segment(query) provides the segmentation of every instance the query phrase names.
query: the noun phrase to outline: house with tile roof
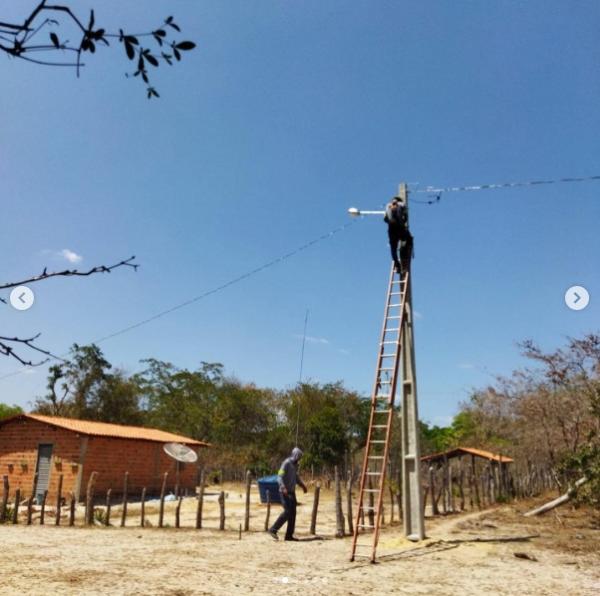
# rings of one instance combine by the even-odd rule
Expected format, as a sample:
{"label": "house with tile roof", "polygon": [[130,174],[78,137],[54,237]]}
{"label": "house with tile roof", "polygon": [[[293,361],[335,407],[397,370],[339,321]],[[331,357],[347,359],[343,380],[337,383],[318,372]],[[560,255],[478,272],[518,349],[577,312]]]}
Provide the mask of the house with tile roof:
{"label": "house with tile roof", "polygon": [[83,499],[91,473],[96,472],[96,494],[102,493],[110,488],[115,495],[122,493],[125,474],[128,471],[128,492],[131,496],[141,493],[142,488],[146,488],[147,494],[158,494],[166,472],[168,490],[193,491],[198,482],[198,464],[185,464],[177,462],[166,454],[163,448],[166,443],[182,443],[197,452],[209,446],[204,442],[156,429],[32,414],[21,414],[0,421],[0,475],[9,483],[11,494],[19,487],[23,498],[33,495],[39,502],[46,491],[50,504],[57,496],[59,481],[62,477],[62,495],[66,497],[73,493],[78,501]]}

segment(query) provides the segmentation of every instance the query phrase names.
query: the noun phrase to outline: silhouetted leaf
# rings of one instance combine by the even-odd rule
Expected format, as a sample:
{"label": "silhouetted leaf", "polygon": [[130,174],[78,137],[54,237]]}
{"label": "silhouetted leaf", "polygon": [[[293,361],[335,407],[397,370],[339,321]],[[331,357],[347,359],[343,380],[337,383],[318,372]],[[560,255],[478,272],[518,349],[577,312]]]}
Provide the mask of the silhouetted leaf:
{"label": "silhouetted leaf", "polygon": [[91,31],[92,31],[95,21],[94,10],[92,9],[91,11],[89,24],[88,26],[88,30]]}
{"label": "silhouetted leaf", "polygon": [[158,97],[156,98],[160,97],[156,90],[152,87],[148,87],[147,92],[147,96],[149,100],[152,96]]}
{"label": "silhouetted leaf", "polygon": [[124,43],[127,55],[130,60],[133,60],[135,56],[135,50],[132,44],[130,43],[125,39]]}
{"label": "silhouetted leaf", "polygon": [[50,38],[53,44],[56,48],[59,48],[60,45],[58,37],[55,32],[51,32],[50,34]]}
{"label": "silhouetted leaf", "polygon": [[164,37],[166,36],[166,32],[162,29],[159,29],[153,32],[156,36],[162,37]]}
{"label": "silhouetted leaf", "polygon": [[126,41],[130,43],[135,45],[139,45],[139,41],[138,41],[137,37],[130,35],[126,35],[125,38]]}
{"label": "silhouetted leaf", "polygon": [[179,51],[175,48],[173,48],[173,52],[175,57],[177,61],[181,60],[181,55]]}
{"label": "silhouetted leaf", "polygon": [[173,16],[170,16],[166,18],[165,21],[166,24],[170,24],[173,20]]}
{"label": "silhouetted leaf", "polygon": [[144,81],[144,82],[148,83],[149,81],[146,71],[142,71],[141,74],[142,78]]}
{"label": "silhouetted leaf", "polygon": [[166,62],[170,65],[172,65],[172,55],[166,54],[165,52],[161,52],[162,56]]}
{"label": "silhouetted leaf", "polygon": [[197,45],[193,42],[189,41],[185,41],[177,43],[175,47],[179,50],[188,51],[194,49]]}
{"label": "silhouetted leaf", "polygon": [[173,22],[169,22],[168,25],[177,31],[180,32],[181,30],[178,25],[177,25]]}
{"label": "silhouetted leaf", "polygon": [[161,37],[160,37],[155,34],[153,34],[153,36],[156,42],[161,46],[163,45],[163,41]]}
{"label": "silhouetted leaf", "polygon": [[160,66],[158,61],[153,55],[148,53],[148,54],[145,55],[147,61],[152,65],[156,67]]}
{"label": "silhouetted leaf", "polygon": [[144,62],[144,57],[143,53],[140,53],[138,63],[138,69],[143,71],[145,67]]}

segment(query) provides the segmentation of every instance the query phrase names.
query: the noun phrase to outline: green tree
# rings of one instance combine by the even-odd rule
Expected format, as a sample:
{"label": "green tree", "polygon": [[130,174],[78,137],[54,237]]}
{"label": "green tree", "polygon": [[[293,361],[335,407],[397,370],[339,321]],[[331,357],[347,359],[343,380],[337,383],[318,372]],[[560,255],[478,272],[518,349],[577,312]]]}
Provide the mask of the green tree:
{"label": "green tree", "polygon": [[23,413],[22,407],[16,405],[10,406],[6,404],[0,403],[0,420],[6,418],[7,418]]}
{"label": "green tree", "polygon": [[182,434],[200,440],[209,440],[212,435],[212,417],[217,398],[217,389],[222,379],[222,365],[203,362],[199,370],[195,371],[179,369],[172,364],[154,359],[144,360],[148,368],[135,376],[134,380],[139,388],[147,425]]}

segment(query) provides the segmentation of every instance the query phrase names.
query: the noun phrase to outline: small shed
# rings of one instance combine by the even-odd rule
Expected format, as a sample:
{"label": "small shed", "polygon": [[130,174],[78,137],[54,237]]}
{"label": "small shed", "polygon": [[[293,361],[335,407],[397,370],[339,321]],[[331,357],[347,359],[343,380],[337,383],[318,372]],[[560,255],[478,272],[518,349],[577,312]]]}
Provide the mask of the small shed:
{"label": "small shed", "polygon": [[426,462],[437,463],[454,458],[461,458],[466,455],[470,455],[473,462],[476,457],[485,460],[499,464],[506,464],[513,463],[514,459],[502,454],[469,447],[457,447],[446,451],[428,455],[421,457],[421,462]]}
{"label": "small shed", "polygon": [[92,472],[97,472],[96,491],[112,490],[114,494],[122,491],[125,472],[129,472],[128,485],[130,493],[137,493],[145,486],[149,495],[160,491],[164,473],[168,473],[169,485],[172,490],[177,482],[180,489],[194,490],[198,480],[198,464],[178,464],[163,451],[164,444],[172,442],[182,443],[196,451],[209,445],[204,442],[156,429],[34,414],[21,414],[0,421],[0,476],[7,476],[12,489],[20,488],[23,495],[32,494],[39,498],[47,489],[49,499],[57,494],[59,475],[63,477],[62,494],[67,495],[72,492],[78,500],[84,497],[86,484]]}

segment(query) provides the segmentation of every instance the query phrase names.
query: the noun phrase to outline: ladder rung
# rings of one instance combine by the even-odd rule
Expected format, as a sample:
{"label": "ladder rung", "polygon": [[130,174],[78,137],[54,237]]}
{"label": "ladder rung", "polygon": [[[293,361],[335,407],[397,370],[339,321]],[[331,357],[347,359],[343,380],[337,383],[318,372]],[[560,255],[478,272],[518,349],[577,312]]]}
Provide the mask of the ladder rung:
{"label": "ladder rung", "polygon": [[379,371],[383,371],[394,370],[394,368],[390,367],[383,367],[385,368],[380,368]]}
{"label": "ladder rung", "polygon": [[[358,524],[357,528],[368,529],[373,529],[375,528],[374,524],[373,526],[368,525]],[[355,546],[359,546],[358,544]]]}
{"label": "ladder rung", "polygon": [[373,425],[372,428],[387,428],[387,425]]}
{"label": "ladder rung", "polygon": [[380,476],[382,472],[368,472],[365,474],[372,476]]}
{"label": "ladder rung", "polygon": [[402,292],[392,292],[391,291],[390,296],[395,295],[401,295],[404,293]]}
{"label": "ladder rung", "polygon": [[[383,440],[371,440],[370,443],[376,443],[383,444],[387,441]],[[407,457],[409,456],[404,456]]]}
{"label": "ladder rung", "polygon": [[396,340],[387,340],[389,341],[385,341],[381,342],[382,346],[384,344],[398,344],[398,341]]}
{"label": "ladder rung", "polygon": [[396,332],[400,331],[401,328],[390,328],[385,331],[387,332]]}
{"label": "ladder rung", "polygon": [[378,489],[363,489],[363,493],[364,492],[372,493],[379,492],[381,491]]}
{"label": "ladder rung", "polygon": [[374,413],[387,413],[385,414],[389,413],[389,410],[374,410]]}
{"label": "ladder rung", "polygon": [[387,385],[391,384],[391,381],[379,381],[378,384],[381,385]]}
{"label": "ladder rung", "polygon": [[389,320],[390,319],[400,319],[401,317],[402,316],[394,315],[392,316],[385,317]]}
{"label": "ladder rung", "polygon": [[369,455],[368,458],[369,459],[384,459],[384,457],[382,456],[373,456]]}
{"label": "ladder rung", "polygon": [[392,303],[394,304],[390,304],[389,303],[388,308],[394,307],[398,307],[403,306],[399,303]]}

